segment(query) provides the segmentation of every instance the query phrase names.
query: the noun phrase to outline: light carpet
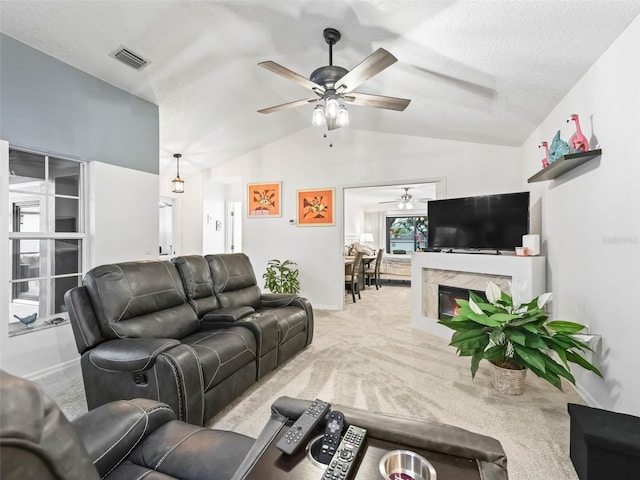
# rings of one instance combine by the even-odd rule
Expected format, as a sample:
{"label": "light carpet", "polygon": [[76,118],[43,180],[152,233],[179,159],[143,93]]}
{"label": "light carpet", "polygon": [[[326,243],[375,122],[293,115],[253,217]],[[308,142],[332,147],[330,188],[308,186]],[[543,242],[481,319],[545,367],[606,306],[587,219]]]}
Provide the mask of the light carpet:
{"label": "light carpet", "polygon": [[[309,399],[320,398],[329,402],[374,411],[442,422],[494,437],[500,441],[507,454],[509,475],[512,480],[578,480],[569,457],[569,419],[566,403],[584,403],[571,385],[565,382],[563,393],[529,373],[525,393],[519,397],[498,394],[491,386],[489,366],[483,362],[474,380],[470,379],[470,358],[459,358],[447,340],[413,329],[410,321],[410,287],[385,284],[379,291],[369,287],[362,294],[362,299],[353,304],[349,295],[345,311],[315,311],[315,333],[313,343],[286,364],[259,381],[212,420],[208,425],[256,437],[269,416],[271,403],[281,395]],[[73,417],[86,411],[79,368],[76,364],[55,375],[38,380],[68,416]]]}

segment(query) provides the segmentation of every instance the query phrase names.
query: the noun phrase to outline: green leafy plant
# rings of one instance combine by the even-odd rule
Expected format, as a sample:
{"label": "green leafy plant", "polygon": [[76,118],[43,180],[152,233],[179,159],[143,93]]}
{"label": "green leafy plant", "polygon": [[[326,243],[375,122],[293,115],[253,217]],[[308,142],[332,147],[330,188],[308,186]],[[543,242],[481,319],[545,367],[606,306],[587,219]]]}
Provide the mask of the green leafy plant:
{"label": "green leafy plant", "polygon": [[[551,293],[545,293],[525,304],[521,304],[517,295],[512,296],[504,292],[496,285],[489,282],[486,291],[487,302],[478,295],[470,291],[470,300],[458,299],[456,313],[452,318],[437,322],[454,330],[450,345],[456,347],[459,356],[471,356],[471,374],[475,377],[480,361],[485,359],[500,367],[512,369],[528,369],[562,391],[560,376],[575,384],[575,380],[570,370],[569,363],[577,364],[601,377],[601,372],[578,353],[592,349],[574,336],[584,329],[584,325],[568,321],[549,321],[544,306],[551,298]],[[554,351],[561,363],[550,356]]]}
{"label": "green leafy plant", "polygon": [[268,289],[273,293],[292,293],[297,294],[300,290],[300,284],[298,278],[298,271],[297,264],[289,260],[281,261],[276,259],[268,260],[266,272],[262,275],[265,281],[264,287]]}

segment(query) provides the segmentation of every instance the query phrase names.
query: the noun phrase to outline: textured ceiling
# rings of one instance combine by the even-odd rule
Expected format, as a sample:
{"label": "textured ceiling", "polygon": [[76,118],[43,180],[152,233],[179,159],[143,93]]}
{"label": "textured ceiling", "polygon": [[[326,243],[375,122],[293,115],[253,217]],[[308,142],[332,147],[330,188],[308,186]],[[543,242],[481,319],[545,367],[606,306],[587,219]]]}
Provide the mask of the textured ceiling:
{"label": "textured ceiling", "polygon": [[[515,146],[521,143],[640,12],[640,1],[411,1],[407,0],[331,1],[256,0],[216,1],[124,1],[0,0],[0,28],[3,33],[160,106],[160,169],[172,168],[172,153],[183,153],[181,167],[185,175],[226,161],[309,126],[312,105],[261,116],[256,110],[308,97],[307,89],[256,66],[259,61],[272,60],[306,77],[316,68],[328,64],[328,48],[322,37],[323,28],[334,27],[342,31],[342,39],[333,49],[334,64],[351,69],[380,46],[397,56],[398,62],[360,86],[355,91],[413,99],[405,112],[350,106],[351,129],[357,129]],[[152,64],[137,72],[108,56],[122,45],[151,60]]]}

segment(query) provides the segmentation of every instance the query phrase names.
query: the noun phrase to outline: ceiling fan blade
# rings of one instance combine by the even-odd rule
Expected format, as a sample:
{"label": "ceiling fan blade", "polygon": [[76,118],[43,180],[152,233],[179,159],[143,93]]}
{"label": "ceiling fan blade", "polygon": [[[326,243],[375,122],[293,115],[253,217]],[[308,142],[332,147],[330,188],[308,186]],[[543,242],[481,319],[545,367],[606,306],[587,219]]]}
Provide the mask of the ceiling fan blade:
{"label": "ceiling fan blade", "polygon": [[401,98],[367,94],[363,93],[352,92],[344,96],[344,100],[355,105],[372,107],[400,111],[404,111],[411,101],[410,99],[405,99]]}
{"label": "ceiling fan blade", "polygon": [[324,94],[325,90],[322,86],[290,70],[272,61],[259,62],[258,65],[270,71],[279,75],[315,92],[319,95]]}
{"label": "ceiling fan blade", "polygon": [[259,113],[266,114],[288,109],[317,102],[319,100],[316,98],[309,99],[304,99],[296,101],[275,106],[259,110],[258,111]]}
{"label": "ceiling fan blade", "polygon": [[383,48],[379,48],[360,63],[340,79],[335,85],[335,89],[341,93],[350,92],[356,88],[366,80],[379,73],[397,61],[397,58]]}

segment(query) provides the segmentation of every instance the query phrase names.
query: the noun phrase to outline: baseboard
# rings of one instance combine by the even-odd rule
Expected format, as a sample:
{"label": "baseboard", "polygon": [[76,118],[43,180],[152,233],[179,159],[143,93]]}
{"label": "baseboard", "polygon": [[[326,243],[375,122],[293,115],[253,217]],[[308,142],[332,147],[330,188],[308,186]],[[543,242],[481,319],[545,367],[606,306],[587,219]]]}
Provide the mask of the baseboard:
{"label": "baseboard", "polygon": [[571,384],[574,389],[578,394],[585,402],[589,406],[596,408],[604,409],[604,407],[599,404],[588,392],[579,385],[575,385]]}
{"label": "baseboard", "polygon": [[72,366],[76,363],[80,363],[80,357],[58,364],[36,372],[29,374],[24,377],[29,380],[34,381],[61,371],[68,367]]}
{"label": "baseboard", "polygon": [[313,306],[313,310],[323,310],[338,311],[342,309],[334,305],[318,305],[314,304]]}

